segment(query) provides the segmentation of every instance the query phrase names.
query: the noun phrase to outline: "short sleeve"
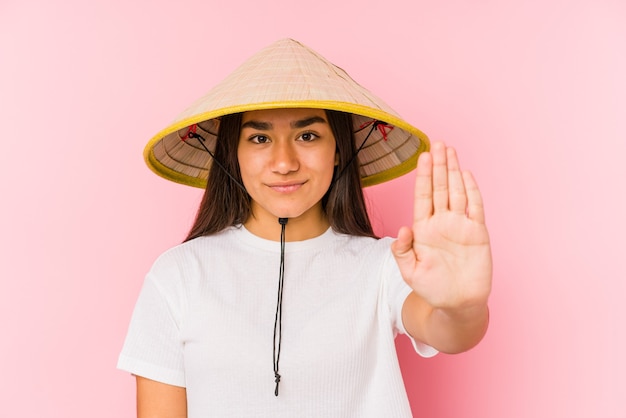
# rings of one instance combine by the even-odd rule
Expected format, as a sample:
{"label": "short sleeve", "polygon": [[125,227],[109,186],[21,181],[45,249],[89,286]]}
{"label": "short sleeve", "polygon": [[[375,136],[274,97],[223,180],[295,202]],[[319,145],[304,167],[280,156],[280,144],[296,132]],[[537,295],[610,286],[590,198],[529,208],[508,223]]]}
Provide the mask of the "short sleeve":
{"label": "short sleeve", "polygon": [[180,275],[176,268],[161,260],[156,263],[146,277],[134,309],[123,348],[119,357],[117,367],[136,375],[168,384],[185,387],[185,380],[183,353],[184,347],[180,332],[184,298],[180,284]]}
{"label": "short sleeve", "polygon": [[416,340],[409,335],[404,327],[402,319],[402,309],[406,299],[412,290],[403,279],[401,275],[396,262],[392,254],[389,246],[388,255],[385,259],[384,271],[386,272],[387,297],[393,325],[396,332],[406,335],[411,341],[416,352],[421,356],[427,358],[435,356],[438,352],[435,348]]}

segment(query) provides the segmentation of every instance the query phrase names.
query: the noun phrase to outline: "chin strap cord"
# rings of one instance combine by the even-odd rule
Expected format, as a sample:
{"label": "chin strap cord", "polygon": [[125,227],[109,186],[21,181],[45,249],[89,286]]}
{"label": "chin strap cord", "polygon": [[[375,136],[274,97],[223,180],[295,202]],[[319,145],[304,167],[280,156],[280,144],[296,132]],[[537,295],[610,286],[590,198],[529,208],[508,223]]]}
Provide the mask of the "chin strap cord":
{"label": "chin strap cord", "polygon": [[[349,160],[344,166],[339,173],[334,179],[331,185],[331,189],[333,187],[335,182],[345,173],[348,168],[354,161],[375,129],[381,129],[381,127],[389,126],[384,122],[375,120],[361,126],[360,128],[364,128],[371,124],[371,127],[365,138],[360,145],[353,154]],[[385,141],[387,140],[385,135]],[[384,130],[381,132],[385,132]]]}
{"label": "chin strap cord", "polygon": [[203,147],[206,152],[211,156],[214,163],[218,165],[231,180],[240,188],[244,191],[247,196],[248,193],[243,184],[232,175],[220,161],[216,159],[214,154],[208,148],[205,144],[205,138],[196,132],[198,126],[194,124],[195,125],[190,126],[188,131],[186,135],[183,139],[185,143],[187,138],[193,138],[198,139],[199,144]]}
{"label": "chin strap cord", "polygon": [[281,238],[280,236],[281,253],[277,299],[277,302],[275,318],[273,344],[273,360],[275,383],[276,384],[274,394],[278,397],[279,389],[279,385],[281,377],[279,373],[279,365],[282,337],[282,298],[283,294],[284,272],[285,244],[285,229],[288,219],[286,218],[279,218],[278,220],[281,227]]}

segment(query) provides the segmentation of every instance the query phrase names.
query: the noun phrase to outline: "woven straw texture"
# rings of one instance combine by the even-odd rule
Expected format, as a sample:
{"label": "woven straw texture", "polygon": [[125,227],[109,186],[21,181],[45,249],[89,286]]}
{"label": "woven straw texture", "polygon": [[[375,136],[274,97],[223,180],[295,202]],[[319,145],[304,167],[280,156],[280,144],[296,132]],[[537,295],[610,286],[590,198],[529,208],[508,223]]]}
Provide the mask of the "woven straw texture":
{"label": "woven straw texture", "polygon": [[307,47],[291,39],[283,39],[265,48],[249,59],[206,94],[183,112],[166,128],[155,136],[146,146],[144,156],[148,165],[154,172],[167,179],[196,187],[205,187],[211,163],[211,157],[195,139],[187,139],[187,134],[191,126],[206,139],[205,145],[210,149],[214,149],[219,120],[222,115],[253,110],[283,108],[322,108],[352,113],[356,143],[360,145],[370,131],[373,122],[380,121],[386,124],[378,126],[372,133],[358,156],[363,186],[368,186],[389,180],[411,171],[415,167],[418,155],[429,148],[429,143],[426,135],[406,122],[392,109],[380,99],[354,81],[347,73]]}

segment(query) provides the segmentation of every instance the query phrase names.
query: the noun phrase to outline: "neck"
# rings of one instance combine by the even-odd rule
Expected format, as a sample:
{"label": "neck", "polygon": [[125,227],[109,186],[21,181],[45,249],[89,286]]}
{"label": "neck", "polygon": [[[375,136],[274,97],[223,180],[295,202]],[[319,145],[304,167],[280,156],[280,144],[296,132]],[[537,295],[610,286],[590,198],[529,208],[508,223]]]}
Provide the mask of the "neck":
{"label": "neck", "polygon": [[[320,207],[320,211],[310,211],[298,217],[288,218],[285,231],[285,239],[287,242],[294,241],[301,241],[317,237],[323,234],[330,226],[325,214]],[[259,213],[259,211],[253,211],[253,215],[243,224],[253,234],[265,239],[276,241],[280,241],[280,225],[277,217],[268,213]]]}

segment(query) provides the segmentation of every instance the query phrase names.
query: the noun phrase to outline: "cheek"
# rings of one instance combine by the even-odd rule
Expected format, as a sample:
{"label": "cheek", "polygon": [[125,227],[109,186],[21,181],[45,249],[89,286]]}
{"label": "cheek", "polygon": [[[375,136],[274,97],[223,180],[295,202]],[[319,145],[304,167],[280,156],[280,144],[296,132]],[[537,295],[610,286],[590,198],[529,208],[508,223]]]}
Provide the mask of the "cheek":
{"label": "cheek", "polygon": [[251,158],[250,153],[243,151],[239,149],[237,153],[238,162],[241,175],[243,179],[252,175],[257,171],[258,171],[257,167],[259,159]]}
{"label": "cheek", "polygon": [[336,160],[334,152],[331,154],[325,153],[319,156],[315,161],[311,161],[311,164],[315,164],[319,176],[323,181],[325,183],[330,183],[332,180],[334,172],[336,168],[335,160]]}
{"label": "cheek", "polygon": [[241,180],[245,188],[248,189],[252,186],[250,180],[255,177],[254,176],[254,175],[249,164],[248,165],[245,161],[239,160],[239,172]]}

